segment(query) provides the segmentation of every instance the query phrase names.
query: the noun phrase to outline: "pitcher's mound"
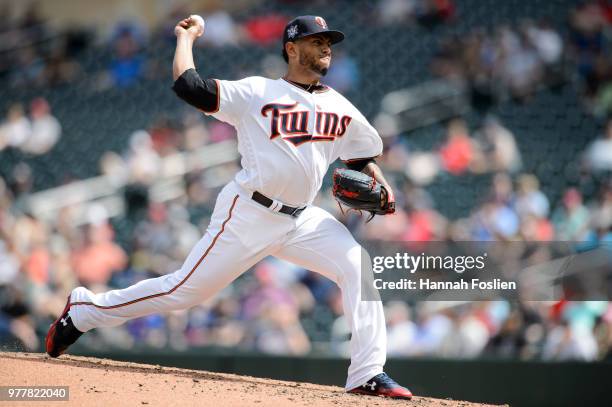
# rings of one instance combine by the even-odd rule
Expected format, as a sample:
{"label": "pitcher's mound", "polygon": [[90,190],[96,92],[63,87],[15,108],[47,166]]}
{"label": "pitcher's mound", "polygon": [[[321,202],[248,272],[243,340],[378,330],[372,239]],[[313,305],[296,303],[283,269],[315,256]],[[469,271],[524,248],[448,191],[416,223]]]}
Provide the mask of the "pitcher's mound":
{"label": "pitcher's mound", "polygon": [[[328,406],[338,407],[401,406],[435,406],[454,407],[483,406],[483,404],[415,397],[412,401],[392,400],[382,398],[347,394],[339,387],[273,380],[260,378],[165,367],[108,360],[64,355],[55,360],[42,354],[26,353],[0,353],[0,386],[69,386],[69,400],[51,403],[58,406],[182,406],[267,406],[275,407],[288,406],[305,406],[309,407]],[[40,402],[10,404],[42,406]]]}

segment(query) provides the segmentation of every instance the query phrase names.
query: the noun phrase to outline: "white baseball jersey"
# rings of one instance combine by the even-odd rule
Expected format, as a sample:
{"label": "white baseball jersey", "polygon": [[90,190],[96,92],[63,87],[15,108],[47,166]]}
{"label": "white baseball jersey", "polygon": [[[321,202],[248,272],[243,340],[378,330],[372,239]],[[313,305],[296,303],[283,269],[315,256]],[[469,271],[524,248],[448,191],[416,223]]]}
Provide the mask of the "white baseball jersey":
{"label": "white baseball jersey", "polygon": [[375,157],[382,153],[382,142],[377,132],[366,119],[347,99],[330,87],[311,93],[283,79],[274,80],[255,76],[236,81],[218,80],[219,94],[219,109],[211,114],[216,118],[236,127],[238,138],[238,149],[241,156],[242,170],[236,175],[236,181],[245,189],[258,192],[292,206],[301,206],[312,203],[320,187],[329,165],[337,159],[346,160]]}
{"label": "white baseball jersey", "polygon": [[338,284],[342,292],[343,307],[347,322],[351,329],[351,359],[345,387],[348,391],[362,385],[382,371],[386,357],[386,333],[383,309],[381,301],[362,301],[362,267],[371,267],[369,259],[344,225],[323,209],[310,205],[297,217],[279,213],[252,200],[252,192],[256,191],[294,207],[312,203],[329,165],[338,158],[345,160],[373,157],[382,153],[382,144],[378,134],[361,114],[344,98],[331,88],[311,93],[282,79],[276,80],[253,77],[237,81],[219,81],[219,110],[209,114],[236,127],[243,168],[220,192],[206,232],[192,249],[180,268],[166,275],[142,281],[124,289],[95,293],[84,287],[73,289],[69,301],[69,315],[78,331],[85,332],[95,328],[117,326],[131,319],[159,312],[186,309],[209,299],[266,256],[274,256],[322,274]]}

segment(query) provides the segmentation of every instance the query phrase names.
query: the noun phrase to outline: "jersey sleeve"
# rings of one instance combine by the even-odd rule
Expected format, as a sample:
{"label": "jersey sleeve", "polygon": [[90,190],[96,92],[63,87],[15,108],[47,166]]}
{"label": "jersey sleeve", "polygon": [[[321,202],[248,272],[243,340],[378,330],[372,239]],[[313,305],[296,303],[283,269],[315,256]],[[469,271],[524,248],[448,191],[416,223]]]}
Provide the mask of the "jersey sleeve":
{"label": "jersey sleeve", "polygon": [[376,157],[382,154],[383,148],[383,143],[377,131],[367,120],[364,116],[355,109],[354,113],[354,117],[348,127],[347,133],[344,137],[342,148],[340,154],[341,161],[348,161]]}
{"label": "jersey sleeve", "polygon": [[225,122],[235,126],[241,121],[243,116],[246,112],[253,96],[253,91],[252,78],[246,78],[237,81],[219,80],[215,80],[218,88],[217,90],[218,98],[217,109],[213,111],[205,113]]}

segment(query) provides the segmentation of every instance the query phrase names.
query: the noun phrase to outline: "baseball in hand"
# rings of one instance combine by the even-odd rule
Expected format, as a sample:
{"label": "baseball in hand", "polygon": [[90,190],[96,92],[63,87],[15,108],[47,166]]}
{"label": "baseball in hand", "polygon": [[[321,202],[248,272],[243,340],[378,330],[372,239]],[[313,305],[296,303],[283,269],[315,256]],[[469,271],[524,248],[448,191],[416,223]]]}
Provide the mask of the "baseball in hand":
{"label": "baseball in hand", "polygon": [[204,31],[205,26],[205,22],[203,18],[199,15],[190,15],[190,18],[193,24],[194,25],[198,27],[198,36],[202,35]]}

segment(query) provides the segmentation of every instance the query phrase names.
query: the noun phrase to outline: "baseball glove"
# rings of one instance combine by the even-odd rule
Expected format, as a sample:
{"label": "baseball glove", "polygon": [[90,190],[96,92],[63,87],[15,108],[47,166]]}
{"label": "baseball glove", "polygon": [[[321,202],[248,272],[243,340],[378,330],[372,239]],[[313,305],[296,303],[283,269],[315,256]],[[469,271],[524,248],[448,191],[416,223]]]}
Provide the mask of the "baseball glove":
{"label": "baseball glove", "polygon": [[351,209],[370,212],[371,216],[368,220],[369,221],[376,215],[383,215],[395,213],[395,202],[391,193],[382,184],[377,183],[375,179],[364,173],[348,169],[339,168],[335,170],[333,177],[333,194],[339,203],[343,203]]}

